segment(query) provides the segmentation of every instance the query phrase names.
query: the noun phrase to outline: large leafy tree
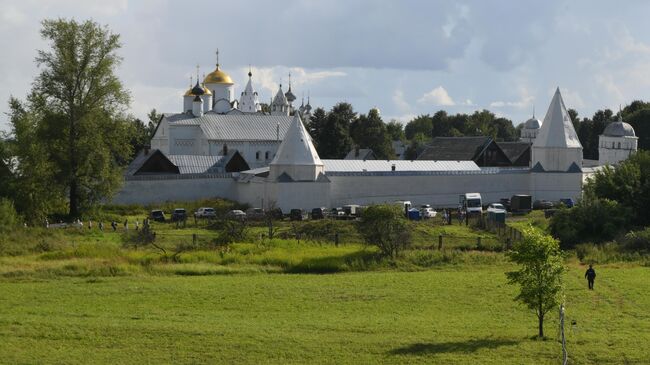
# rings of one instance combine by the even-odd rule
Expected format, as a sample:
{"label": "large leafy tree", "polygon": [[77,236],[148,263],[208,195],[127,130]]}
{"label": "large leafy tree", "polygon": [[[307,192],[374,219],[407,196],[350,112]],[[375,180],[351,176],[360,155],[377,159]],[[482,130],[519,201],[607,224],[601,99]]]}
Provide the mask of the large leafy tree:
{"label": "large leafy tree", "polygon": [[402,141],[406,138],[405,136],[404,127],[400,122],[395,120],[391,120],[386,126],[387,132],[389,136],[392,141]]}
{"label": "large leafy tree", "polygon": [[562,254],[558,242],[550,236],[532,227],[523,230],[523,238],[513,246],[513,250],[508,253],[510,260],[519,265],[519,269],[506,274],[510,283],[519,285],[520,291],[515,300],[519,301],[535,312],[538,319],[538,337],[544,337],[543,327],[545,315],[551,310],[556,308],[560,305],[563,286],[562,277],[565,271]]}
{"label": "large leafy tree", "polygon": [[404,129],[405,133],[407,139],[412,139],[416,134],[420,133],[428,137],[432,134],[434,124],[433,123],[433,119],[428,115],[421,115],[408,122]]}
{"label": "large leafy tree", "polygon": [[350,133],[353,140],[359,148],[371,148],[378,159],[390,159],[394,157],[394,153],[389,135],[387,129],[380,116],[378,110],[373,108],[367,115],[362,114],[351,123],[350,128]]}
{"label": "large leafy tree", "polygon": [[317,147],[321,141],[321,137],[326,127],[327,121],[327,114],[324,109],[319,107],[315,109],[314,113],[312,114],[306,127]]}
{"label": "large leafy tree", "polygon": [[324,128],[319,135],[317,146],[317,150],[321,158],[339,159],[344,157],[349,151],[352,145],[352,140],[349,131],[350,125],[355,118],[356,120],[356,115],[350,103],[337,103],[328,114],[326,123]]}
{"label": "large leafy tree", "polygon": [[121,174],[120,164],[126,162],[131,153],[129,142],[130,122],[122,115],[129,102],[129,95],[114,72],[122,59],[116,54],[120,46],[119,35],[113,33],[106,27],[91,21],[79,22],[74,20],[56,19],[43,21],[41,35],[50,45],[49,49],[39,51],[36,61],[40,69],[27,102],[23,104],[16,102],[11,112],[17,139],[33,147],[32,151],[24,148],[17,153],[20,164],[31,159],[38,160],[37,154],[44,156],[46,161],[29,171],[22,169],[23,179],[35,174],[43,174],[44,182],[50,191],[67,194],[69,217],[78,217],[83,209],[111,195],[119,185]]}

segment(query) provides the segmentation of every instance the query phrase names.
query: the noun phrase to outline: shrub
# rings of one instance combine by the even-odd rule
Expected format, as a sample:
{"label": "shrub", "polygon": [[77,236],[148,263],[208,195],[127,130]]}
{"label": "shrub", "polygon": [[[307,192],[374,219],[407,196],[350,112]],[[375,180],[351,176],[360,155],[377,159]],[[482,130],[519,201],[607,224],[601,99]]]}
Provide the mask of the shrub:
{"label": "shrub", "polygon": [[21,218],[15,210],[13,202],[7,199],[3,198],[0,201],[0,232],[5,232],[10,230],[20,225],[20,223],[22,220]]}
{"label": "shrub", "polygon": [[598,243],[612,240],[617,235],[624,231],[627,225],[630,214],[629,209],[622,206],[615,201],[604,199],[588,199],[580,202],[574,207],[569,209],[565,208],[561,208],[553,215],[549,226],[551,234],[555,237],[560,240],[563,249],[572,248],[578,243],[587,242],[593,242]]}
{"label": "shrub", "polygon": [[358,230],[363,237],[366,243],[378,247],[381,253],[386,256],[396,257],[401,250],[409,246],[411,242],[411,234],[408,223],[403,214],[403,210],[398,205],[375,205],[367,208],[364,212],[362,220],[358,224]]}
{"label": "shrub", "polygon": [[646,254],[650,253],[650,227],[640,231],[632,231],[626,234],[621,240],[622,248],[628,251],[632,251],[641,253]]}

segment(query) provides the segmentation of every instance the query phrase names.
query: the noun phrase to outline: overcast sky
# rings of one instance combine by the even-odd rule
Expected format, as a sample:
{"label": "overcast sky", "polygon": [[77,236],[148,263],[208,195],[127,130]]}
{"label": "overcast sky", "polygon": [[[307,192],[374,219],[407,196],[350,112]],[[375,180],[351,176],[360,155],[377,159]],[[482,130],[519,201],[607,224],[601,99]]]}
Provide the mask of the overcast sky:
{"label": "overcast sky", "polygon": [[48,47],[39,37],[40,21],[45,18],[93,19],[121,34],[123,62],[118,72],[132,96],[131,112],[142,119],[152,107],[164,112],[181,112],[183,95],[198,63],[205,74],[214,69],[216,48],[220,49],[220,64],[236,83],[235,96],[243,90],[249,63],[253,68],[254,84],[263,102],[268,102],[280,81],[286,86],[289,71],[292,75],[293,92],[300,98],[309,92],[313,106],[330,107],[338,101],[349,101],[359,113],[377,106],[386,121],[394,118],[406,123],[413,116],[443,109],[451,113],[487,109],[513,120],[515,125],[529,118],[535,105],[538,117],[543,118],[555,88],[560,87],[567,105],[586,117],[605,107],[614,109],[635,99],[650,100],[650,28],[647,17],[650,12],[650,1],[425,1],[329,0],[223,1],[85,0],[0,0],[0,113],[0,129],[6,129],[7,100],[11,94],[23,99],[38,71],[34,62],[36,50]]}

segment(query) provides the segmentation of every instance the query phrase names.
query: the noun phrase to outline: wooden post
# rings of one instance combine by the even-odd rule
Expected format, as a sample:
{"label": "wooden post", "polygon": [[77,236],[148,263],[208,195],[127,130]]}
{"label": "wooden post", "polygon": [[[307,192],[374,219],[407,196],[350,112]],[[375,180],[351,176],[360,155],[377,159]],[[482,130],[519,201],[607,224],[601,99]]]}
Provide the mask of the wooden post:
{"label": "wooden post", "polygon": [[440,235],[438,237],[438,250],[441,250],[443,245],[443,237],[444,236]]}
{"label": "wooden post", "polygon": [[481,248],[481,237],[479,237],[481,236],[477,237],[477,248]]}

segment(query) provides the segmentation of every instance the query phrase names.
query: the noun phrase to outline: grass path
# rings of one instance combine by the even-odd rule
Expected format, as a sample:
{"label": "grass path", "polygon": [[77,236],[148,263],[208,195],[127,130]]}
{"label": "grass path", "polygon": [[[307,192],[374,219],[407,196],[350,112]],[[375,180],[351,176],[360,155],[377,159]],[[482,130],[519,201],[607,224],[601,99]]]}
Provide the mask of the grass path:
{"label": "grass path", "polygon": [[[557,316],[552,312],[546,326],[549,339],[545,341],[530,339],[536,332],[534,315],[511,301],[516,289],[506,284],[504,272],[510,269],[508,265],[449,267],[421,272],[374,272],[325,275],[229,275],[198,277],[154,276],[103,278],[64,278],[42,281],[0,280],[0,363],[78,363],[189,364],[200,363],[357,364],[376,363],[549,364],[560,362],[560,347],[557,338]],[[595,291],[587,291],[582,267],[573,267],[567,276],[567,319],[578,324],[568,329],[569,352],[574,364],[593,364],[650,363],[650,296],[650,268],[638,267],[612,267],[599,268]]]}

